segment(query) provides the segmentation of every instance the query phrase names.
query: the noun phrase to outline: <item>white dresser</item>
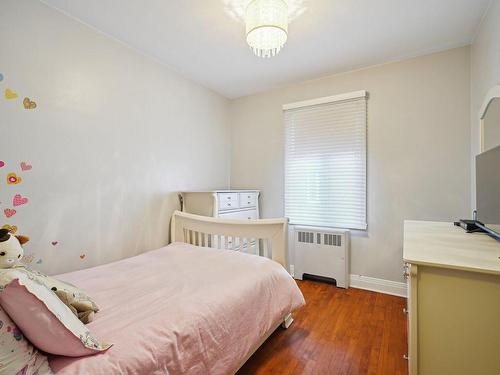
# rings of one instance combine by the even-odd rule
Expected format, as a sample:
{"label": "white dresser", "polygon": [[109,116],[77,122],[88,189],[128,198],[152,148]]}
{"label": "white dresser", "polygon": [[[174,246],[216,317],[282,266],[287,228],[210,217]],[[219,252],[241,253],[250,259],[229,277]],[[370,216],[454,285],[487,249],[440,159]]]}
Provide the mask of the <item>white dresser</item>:
{"label": "white dresser", "polygon": [[403,258],[407,268],[405,275],[408,280],[408,307],[409,371],[410,375],[500,375],[500,242],[483,234],[469,234],[452,223],[413,221],[405,221]]}
{"label": "white dresser", "polygon": [[233,219],[260,219],[259,208],[259,196],[260,192],[257,190],[216,190],[214,191],[190,192],[185,192],[181,193],[183,200],[183,211],[190,213],[206,216]]}

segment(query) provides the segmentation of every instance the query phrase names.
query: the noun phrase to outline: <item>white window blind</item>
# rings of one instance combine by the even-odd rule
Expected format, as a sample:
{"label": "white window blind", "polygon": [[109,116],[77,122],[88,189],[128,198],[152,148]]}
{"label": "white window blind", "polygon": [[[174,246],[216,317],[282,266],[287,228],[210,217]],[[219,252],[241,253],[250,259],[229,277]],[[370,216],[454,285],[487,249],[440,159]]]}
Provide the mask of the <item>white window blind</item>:
{"label": "white window blind", "polygon": [[285,214],[292,224],[359,229],[366,229],[366,129],[367,125],[366,92],[360,91],[343,95],[287,105],[284,106],[285,130]]}

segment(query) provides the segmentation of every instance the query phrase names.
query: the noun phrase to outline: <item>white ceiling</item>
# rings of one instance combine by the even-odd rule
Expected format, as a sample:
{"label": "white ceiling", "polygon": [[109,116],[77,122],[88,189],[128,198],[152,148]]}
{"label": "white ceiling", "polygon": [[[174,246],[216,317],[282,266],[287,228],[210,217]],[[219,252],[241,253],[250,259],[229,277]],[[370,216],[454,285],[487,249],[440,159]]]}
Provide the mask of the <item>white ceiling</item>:
{"label": "white ceiling", "polygon": [[261,59],[254,56],[245,43],[244,25],[225,11],[227,0],[41,0],[46,3],[147,54],[156,58],[181,74],[229,98],[236,98],[294,82],[312,79],[331,74],[415,56],[469,44],[472,40],[490,0],[305,0],[306,11],[290,24],[288,42],[280,54],[272,59]]}

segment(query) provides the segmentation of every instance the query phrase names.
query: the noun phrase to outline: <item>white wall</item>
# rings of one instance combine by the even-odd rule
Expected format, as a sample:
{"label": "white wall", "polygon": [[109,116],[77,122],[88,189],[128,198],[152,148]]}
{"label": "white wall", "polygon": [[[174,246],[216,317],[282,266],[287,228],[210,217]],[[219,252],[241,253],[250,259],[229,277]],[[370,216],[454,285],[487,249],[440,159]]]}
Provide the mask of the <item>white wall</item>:
{"label": "white wall", "polygon": [[480,27],[477,35],[471,47],[471,143],[472,169],[471,179],[472,193],[472,207],[475,207],[475,189],[474,158],[480,151],[480,130],[479,112],[482,104],[488,91],[496,85],[500,85],[500,0],[492,0],[490,7]]}
{"label": "white wall", "polygon": [[[495,0],[471,50],[472,61],[469,67],[469,48],[462,48],[401,62],[323,78],[231,101],[179,76],[166,67],[57,12],[35,0],[3,0],[0,4],[1,81],[0,126],[3,136],[0,142],[0,192],[1,224],[15,225],[32,239],[26,250],[31,266],[52,274],[91,266],[136,254],[166,244],[171,211],[177,207],[175,191],[227,187],[230,173],[232,187],[254,187],[262,190],[263,216],[283,216],[283,136],[281,104],[362,89],[370,91],[368,129],[368,232],[354,232],[352,273],[401,281],[402,220],[406,218],[448,220],[470,215],[470,151],[475,155],[478,142],[475,115],[487,90],[500,80],[500,2]],[[27,205],[12,207],[12,199],[16,193],[30,198]],[[19,185],[8,185],[5,178],[9,172],[14,172],[24,180]],[[22,100],[26,95],[38,103],[36,110],[24,110]],[[18,99],[7,100],[2,94],[7,87],[19,93]],[[33,164],[33,170],[21,172],[19,164],[23,161]],[[17,209],[15,216],[6,219],[3,209]],[[473,118],[472,129],[466,118]]]}
{"label": "white wall", "polygon": [[231,187],[262,189],[262,212],[265,217],[283,216],[283,127],[282,104],[365,89],[369,91],[368,113],[368,231],[353,233],[351,273],[402,282],[402,225],[404,219],[441,220],[449,221],[468,216],[470,211],[470,61],[469,48],[465,47],[440,53],[315,80],[235,100],[231,104],[232,143],[231,156]]}
{"label": "white wall", "polygon": [[[0,170],[0,226],[6,224],[19,226],[18,232],[32,237],[26,249],[32,267],[51,273],[58,273],[87,267],[140,253],[167,244],[170,215],[177,204],[176,191],[227,187],[229,182],[229,145],[228,100],[181,77],[164,66],[57,12],[35,0],[1,0],[0,5],[0,72],[4,77],[0,84],[0,125],[1,131],[0,158],[5,164]],[[15,207],[18,213],[7,219],[2,211],[14,208],[11,201],[16,193],[29,198],[28,204]],[[22,184],[6,185],[6,174],[13,171],[22,178]],[[26,96],[36,101],[37,109],[25,110],[21,101]],[[3,95],[7,87],[20,94],[17,99],[7,100]],[[32,171],[21,171],[18,164],[24,161],[33,165]]]}

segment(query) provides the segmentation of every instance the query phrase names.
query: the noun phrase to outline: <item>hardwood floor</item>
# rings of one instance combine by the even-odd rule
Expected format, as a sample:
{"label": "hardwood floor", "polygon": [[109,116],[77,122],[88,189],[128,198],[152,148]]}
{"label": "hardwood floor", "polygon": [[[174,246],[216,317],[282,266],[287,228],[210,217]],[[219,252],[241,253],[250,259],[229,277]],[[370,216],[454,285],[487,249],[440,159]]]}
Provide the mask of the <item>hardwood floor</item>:
{"label": "hardwood floor", "polygon": [[337,288],[331,285],[309,281],[297,281],[306,299],[306,306],[294,313],[294,324],[287,330],[279,328],[272,335],[239,371],[237,375],[257,374],[276,375],[308,374],[315,375],[356,375],[360,374],[379,375],[407,375],[407,361],[402,357],[407,353],[406,334],[406,315],[401,311],[405,306],[405,299],[388,295],[351,288],[347,290]]}

